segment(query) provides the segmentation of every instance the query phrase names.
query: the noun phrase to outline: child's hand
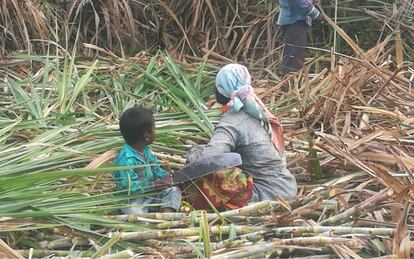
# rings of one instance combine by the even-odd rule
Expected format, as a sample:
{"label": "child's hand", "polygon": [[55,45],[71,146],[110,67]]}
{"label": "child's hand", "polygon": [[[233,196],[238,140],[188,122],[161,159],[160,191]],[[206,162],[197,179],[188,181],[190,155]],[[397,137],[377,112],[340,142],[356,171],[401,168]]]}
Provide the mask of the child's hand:
{"label": "child's hand", "polygon": [[154,181],[154,184],[159,186],[160,185],[164,185],[168,186],[172,184],[172,177],[169,173],[169,175],[166,175],[168,176],[162,179],[158,179]]}

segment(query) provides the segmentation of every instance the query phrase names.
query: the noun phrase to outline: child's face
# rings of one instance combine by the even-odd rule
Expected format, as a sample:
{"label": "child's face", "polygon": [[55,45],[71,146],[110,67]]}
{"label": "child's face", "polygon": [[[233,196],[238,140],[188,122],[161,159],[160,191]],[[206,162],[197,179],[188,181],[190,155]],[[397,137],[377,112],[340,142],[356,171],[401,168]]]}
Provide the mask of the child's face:
{"label": "child's face", "polygon": [[150,130],[145,133],[145,140],[147,145],[152,144],[154,142],[155,138],[155,121],[153,120],[152,126]]}

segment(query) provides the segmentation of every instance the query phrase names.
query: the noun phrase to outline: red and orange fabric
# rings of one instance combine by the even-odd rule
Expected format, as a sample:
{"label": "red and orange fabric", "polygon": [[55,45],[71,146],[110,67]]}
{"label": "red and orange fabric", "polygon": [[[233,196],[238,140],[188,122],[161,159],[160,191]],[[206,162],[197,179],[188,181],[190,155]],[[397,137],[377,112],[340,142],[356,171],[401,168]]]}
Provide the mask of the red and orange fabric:
{"label": "red and orange fabric", "polygon": [[189,200],[195,209],[209,209],[211,204],[205,199],[208,199],[213,206],[217,208],[224,208],[233,209],[240,208],[247,204],[253,194],[253,178],[250,176],[244,173],[238,168],[232,168],[234,169],[225,170],[217,172],[199,179],[194,183],[188,187],[186,192]]}

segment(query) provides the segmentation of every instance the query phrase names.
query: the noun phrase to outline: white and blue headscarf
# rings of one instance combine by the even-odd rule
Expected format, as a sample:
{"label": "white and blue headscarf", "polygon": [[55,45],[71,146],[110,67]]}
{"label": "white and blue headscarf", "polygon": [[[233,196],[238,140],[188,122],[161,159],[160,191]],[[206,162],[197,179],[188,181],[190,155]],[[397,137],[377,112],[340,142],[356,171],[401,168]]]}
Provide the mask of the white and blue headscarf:
{"label": "white and blue headscarf", "polygon": [[[229,64],[222,68],[217,75],[216,80],[216,90],[222,95],[230,99],[230,101],[227,105],[230,112],[237,112],[242,109],[253,117],[259,119],[262,125],[271,137],[276,147],[282,155],[284,151],[283,130],[277,118],[270,113],[261,101],[255,94],[254,90],[251,85],[251,78],[250,74],[245,66],[238,64]],[[273,124],[274,129],[271,128]]]}

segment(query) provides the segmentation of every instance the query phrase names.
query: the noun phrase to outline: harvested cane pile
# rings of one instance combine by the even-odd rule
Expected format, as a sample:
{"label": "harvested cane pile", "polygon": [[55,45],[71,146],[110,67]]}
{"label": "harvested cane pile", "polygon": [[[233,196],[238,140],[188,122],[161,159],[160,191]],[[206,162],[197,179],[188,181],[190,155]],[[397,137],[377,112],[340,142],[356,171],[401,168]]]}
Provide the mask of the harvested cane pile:
{"label": "harvested cane pile", "polygon": [[[310,79],[304,74],[303,83],[294,85],[295,89],[287,93],[285,98],[299,101],[297,116],[290,109],[283,118],[291,149],[290,171],[305,172],[313,181],[302,182],[300,193],[294,202],[266,201],[237,210],[227,211],[220,214],[200,212],[169,214],[148,214],[136,216],[115,216],[115,218],[129,222],[139,222],[149,224],[153,230],[138,232],[121,232],[115,234],[115,238],[148,244],[148,250],[144,253],[177,255],[188,253],[190,257],[199,256],[212,256],[216,258],[244,258],[249,256],[294,257],[316,255],[320,258],[355,258],[395,254],[399,258],[411,258],[413,247],[410,234],[413,228],[412,192],[414,160],[412,119],[413,93],[409,90],[414,70],[405,68],[391,70],[392,64],[387,62],[386,41],[364,54],[370,61],[353,61],[345,60],[331,72],[324,71]],[[278,86],[261,90],[263,96],[271,100],[271,94],[278,90]],[[197,254],[198,250],[190,242],[197,243],[203,241],[203,254]],[[319,177],[329,177],[328,181],[315,181]]]}
{"label": "harvested cane pile", "polygon": [[[392,255],[408,259],[412,254],[411,232],[414,228],[412,204],[414,176],[413,124],[414,96],[411,90],[414,72],[406,63],[396,66],[389,57],[394,51],[388,39],[367,53],[360,50],[346,35],[342,35],[355,49],[357,58],[343,58],[332,70],[310,75],[308,69],[277,84],[271,80],[255,78],[258,93],[274,112],[280,115],[285,128],[290,169],[297,177],[301,189],[295,201],[265,201],[237,210],[218,212],[193,211],[168,214],[146,214],[135,216],[116,215],[125,198],[111,194],[110,172],[115,169],[104,166],[115,151],[104,152],[120,146],[122,142],[115,127],[117,114],[133,100],[150,103],[160,112],[156,113],[158,141],[153,147],[166,164],[180,166],[188,141],[204,143],[219,115],[215,109],[205,110],[213,104],[210,99],[215,69],[202,64],[198,67],[177,64],[167,56],[131,60],[128,65],[105,61],[97,71],[97,62],[75,64],[74,58],[54,66],[53,57],[43,62],[35,75],[27,81],[24,66],[8,73],[1,102],[5,108],[0,109],[2,128],[1,132],[0,183],[0,236],[6,243],[0,244],[0,253],[11,256],[16,253],[33,258],[56,256],[103,258],[178,257],[244,258],[248,256],[291,257],[352,258]],[[281,93],[281,87],[291,89]]]}

